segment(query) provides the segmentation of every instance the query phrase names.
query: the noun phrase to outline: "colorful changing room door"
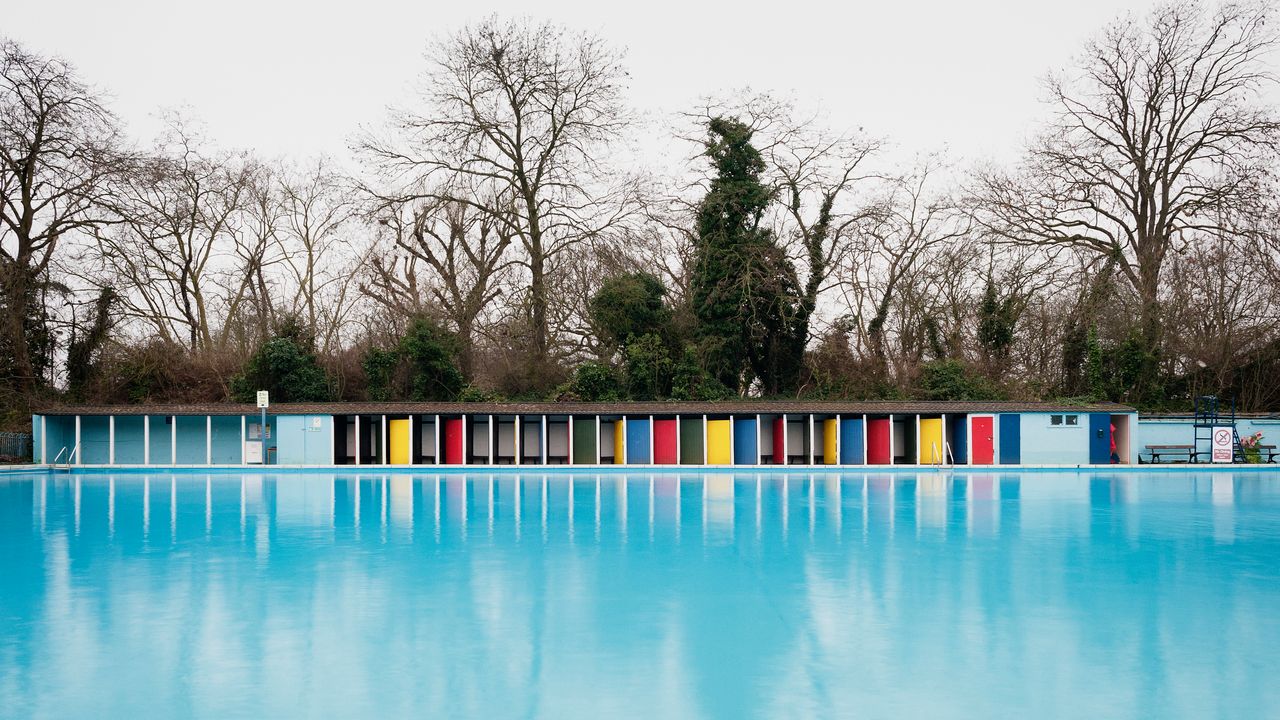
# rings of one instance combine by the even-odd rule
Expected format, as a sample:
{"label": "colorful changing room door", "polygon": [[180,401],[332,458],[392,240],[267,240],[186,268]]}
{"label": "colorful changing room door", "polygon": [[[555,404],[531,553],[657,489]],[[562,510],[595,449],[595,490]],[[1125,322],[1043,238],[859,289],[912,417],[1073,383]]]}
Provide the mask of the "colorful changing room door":
{"label": "colorful changing room door", "polygon": [[1020,438],[1020,414],[1000,414],[999,419],[999,460],[1000,464],[1017,464],[1021,463],[1020,452],[1021,445]]}
{"label": "colorful changing room door", "polygon": [[1110,415],[1105,413],[1091,413],[1089,422],[1090,438],[1089,443],[1091,464],[1110,464],[1111,448]]}
{"label": "colorful changing room door", "polygon": [[973,464],[988,465],[994,464],[994,418],[990,416],[974,415],[970,419],[972,433],[973,455]]}

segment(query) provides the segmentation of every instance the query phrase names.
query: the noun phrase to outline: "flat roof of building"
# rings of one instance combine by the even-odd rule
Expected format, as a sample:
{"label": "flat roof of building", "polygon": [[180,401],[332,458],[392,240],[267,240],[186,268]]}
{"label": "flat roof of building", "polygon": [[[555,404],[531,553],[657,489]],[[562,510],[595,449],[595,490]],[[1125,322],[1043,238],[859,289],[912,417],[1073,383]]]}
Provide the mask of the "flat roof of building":
{"label": "flat roof of building", "polygon": [[[848,414],[852,415],[1014,413],[1076,413],[1101,412],[1122,414],[1136,412],[1131,407],[1115,403],[1068,404],[990,401],[814,401],[737,400],[712,402],[655,401],[651,402],[342,402],[273,404],[267,409],[270,415],[544,415],[726,415],[749,414]],[[252,416],[260,413],[255,404],[221,403],[199,404],[71,405],[52,405],[36,410],[34,414],[54,416],[83,415],[181,415]]]}

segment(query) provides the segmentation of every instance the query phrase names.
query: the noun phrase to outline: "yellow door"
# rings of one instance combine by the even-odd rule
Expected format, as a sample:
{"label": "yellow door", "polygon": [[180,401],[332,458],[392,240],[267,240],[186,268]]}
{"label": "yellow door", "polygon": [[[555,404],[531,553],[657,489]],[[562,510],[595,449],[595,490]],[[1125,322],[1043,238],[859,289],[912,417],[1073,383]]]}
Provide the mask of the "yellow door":
{"label": "yellow door", "polygon": [[942,464],[944,460],[943,429],[943,420],[939,418],[920,418],[919,459],[919,464]]}
{"label": "yellow door", "polygon": [[395,465],[406,465],[411,464],[411,450],[412,446],[411,435],[411,419],[393,419],[388,421],[389,427],[388,433],[389,449],[389,463]]}
{"label": "yellow door", "polygon": [[732,435],[731,420],[725,420],[708,420],[707,425],[707,463],[713,465],[732,465]]}
{"label": "yellow door", "polygon": [[626,421],[625,418],[620,418],[614,422],[614,444],[615,448],[614,459],[614,464],[620,465],[625,463],[625,425]]}
{"label": "yellow door", "polygon": [[824,464],[830,465],[834,465],[838,463],[838,430],[839,420],[835,418],[824,419],[823,427],[824,437],[823,454]]}

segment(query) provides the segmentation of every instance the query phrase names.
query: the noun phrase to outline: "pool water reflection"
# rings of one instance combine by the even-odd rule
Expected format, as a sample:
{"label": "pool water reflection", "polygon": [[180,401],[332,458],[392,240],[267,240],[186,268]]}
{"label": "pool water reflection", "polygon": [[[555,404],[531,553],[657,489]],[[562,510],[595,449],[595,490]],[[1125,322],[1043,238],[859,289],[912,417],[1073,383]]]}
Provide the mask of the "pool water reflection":
{"label": "pool water reflection", "polygon": [[0,717],[547,717],[1194,718],[1280,715],[1280,473],[814,473],[527,473],[459,474],[77,474],[0,476]]}

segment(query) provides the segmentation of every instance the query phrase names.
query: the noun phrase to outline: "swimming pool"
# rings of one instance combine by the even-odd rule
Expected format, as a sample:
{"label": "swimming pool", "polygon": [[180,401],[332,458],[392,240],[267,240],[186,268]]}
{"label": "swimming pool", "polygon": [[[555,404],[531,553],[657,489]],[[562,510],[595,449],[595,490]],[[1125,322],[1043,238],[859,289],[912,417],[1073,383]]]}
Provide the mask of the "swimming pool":
{"label": "swimming pool", "polygon": [[1277,717],[1280,708],[1280,472],[1185,472],[1106,474],[1083,472],[967,473],[477,473],[463,474],[79,473],[0,476],[0,717],[600,717],[1139,718]]}

